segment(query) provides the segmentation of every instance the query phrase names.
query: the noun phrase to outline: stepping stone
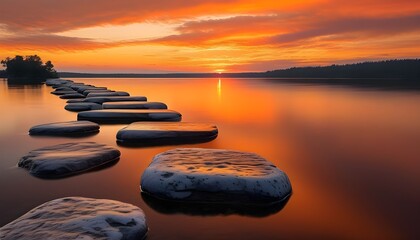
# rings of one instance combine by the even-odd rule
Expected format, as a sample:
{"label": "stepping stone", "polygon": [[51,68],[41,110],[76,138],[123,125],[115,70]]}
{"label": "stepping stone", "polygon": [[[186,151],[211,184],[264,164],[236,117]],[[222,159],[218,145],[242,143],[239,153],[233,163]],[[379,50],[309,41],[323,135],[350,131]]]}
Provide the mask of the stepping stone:
{"label": "stepping stone", "polygon": [[84,102],[94,102],[100,104],[104,103],[105,102],[115,102],[134,101],[147,101],[147,98],[143,96],[110,96],[108,97],[90,97],[85,99]]}
{"label": "stepping stone", "polygon": [[61,122],[39,125],[35,126],[30,129],[29,132],[30,135],[76,135],[96,133],[99,132],[99,125],[95,123],[87,121],[71,121],[69,122]]}
{"label": "stepping stone", "polygon": [[18,165],[19,167],[27,169],[29,173],[37,177],[46,178],[55,178],[66,177],[97,168],[103,165],[117,161],[120,156],[120,151],[111,147],[105,145],[92,142],[81,142],[79,143],[66,143],[37,149],[30,152],[19,160]]}
{"label": "stepping stone", "polygon": [[78,102],[74,103],[70,103],[65,106],[65,108],[66,110],[76,112],[94,110],[98,110],[102,109],[102,105],[96,103],[84,102]]}
{"label": "stepping stone", "polygon": [[45,80],[47,81],[45,82],[47,86],[60,85],[68,83],[72,83],[74,81],[69,80],[59,79],[47,79],[49,80]]}
{"label": "stepping stone", "polygon": [[77,99],[84,98],[86,97],[82,94],[78,93],[72,93],[70,94],[65,94],[60,96],[61,99]]}
{"label": "stepping stone", "polygon": [[55,88],[55,91],[74,91],[72,88],[68,87],[64,86],[66,87],[61,87]]}
{"label": "stepping stone", "polygon": [[67,103],[80,103],[84,102],[85,99],[83,98],[79,98],[81,99],[70,99],[65,102]]}
{"label": "stepping stone", "polygon": [[120,91],[116,92],[99,92],[101,93],[96,92],[92,92],[87,95],[87,97],[94,97],[111,96],[130,96],[130,94],[126,92]]}
{"label": "stepping stone", "polygon": [[233,204],[272,204],[281,202],[285,200],[290,196],[292,189],[288,178],[286,174],[277,168],[270,162],[260,156],[253,153],[218,149],[183,148],[179,148],[164,152],[155,156],[148,168],[144,172],[141,179],[141,188],[143,192],[157,198],[169,200],[197,202],[207,202]]}
{"label": "stepping stone", "polygon": [[77,92],[73,90],[57,90],[59,91],[55,90],[57,91],[52,91],[51,94],[58,95],[74,94],[77,94]]}
{"label": "stepping stone", "polygon": [[82,92],[82,94],[86,96],[90,93],[99,93],[112,92],[116,92],[112,90],[104,90],[98,89],[100,90],[93,89],[89,89]]}
{"label": "stepping stone", "polygon": [[76,87],[78,88],[74,90],[76,90],[80,93],[81,93],[86,90],[90,89],[93,90],[93,89],[98,90],[107,90],[107,87],[97,87],[90,85],[84,85],[86,86]]}
{"label": "stepping stone", "polygon": [[170,143],[171,141],[175,143],[190,142],[198,141],[199,142],[214,140],[218,134],[218,130],[216,126],[212,124],[198,123],[174,122],[161,122],[157,123],[149,122],[135,122],[117,132],[117,142],[122,143],[130,144],[137,143],[144,143],[146,144],[152,142],[155,144],[164,145]]}
{"label": "stepping stone", "polygon": [[125,240],[144,239],[148,231],[147,223],[144,212],[139,208],[130,204],[112,200],[77,197],[66,197],[47,202],[31,210],[19,218],[0,228],[0,239],[64,239],[68,240],[73,239],[123,239]]}
{"label": "stepping stone", "polygon": [[128,101],[126,102],[106,102],[102,105],[104,109],[167,109],[167,105],[163,103],[159,102],[132,102]]}
{"label": "stepping stone", "polygon": [[132,110],[97,110],[81,112],[78,113],[78,120],[86,120],[95,122],[100,123],[130,123],[140,121],[181,121],[181,114],[175,111],[169,110]]}

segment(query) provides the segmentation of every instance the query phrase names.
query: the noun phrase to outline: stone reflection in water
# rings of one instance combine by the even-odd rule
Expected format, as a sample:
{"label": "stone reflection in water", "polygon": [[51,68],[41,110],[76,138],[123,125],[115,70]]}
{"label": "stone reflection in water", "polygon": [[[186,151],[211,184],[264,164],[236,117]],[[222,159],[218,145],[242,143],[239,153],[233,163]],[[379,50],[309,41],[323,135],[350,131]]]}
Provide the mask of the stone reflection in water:
{"label": "stone reflection in water", "polygon": [[234,204],[212,203],[198,203],[174,201],[170,201],[156,198],[146,193],[142,192],[141,195],[142,200],[151,208],[156,211],[163,214],[184,214],[186,215],[197,216],[238,215],[253,217],[266,217],[277,213],[281,211],[285,206],[288,202],[291,196],[289,196],[282,201],[277,203],[266,205],[250,205]]}

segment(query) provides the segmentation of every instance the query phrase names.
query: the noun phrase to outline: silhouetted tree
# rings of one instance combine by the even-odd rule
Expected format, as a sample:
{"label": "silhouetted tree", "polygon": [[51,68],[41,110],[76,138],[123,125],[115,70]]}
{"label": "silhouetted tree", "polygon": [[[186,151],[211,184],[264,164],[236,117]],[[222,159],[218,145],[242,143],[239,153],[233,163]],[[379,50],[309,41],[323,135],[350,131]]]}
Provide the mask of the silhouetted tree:
{"label": "silhouetted tree", "polygon": [[58,76],[51,61],[48,61],[44,64],[39,56],[35,55],[28,56],[24,57],[18,55],[13,58],[8,57],[0,63],[6,68],[5,71],[7,77],[13,79],[38,80],[44,80],[48,78],[55,78]]}
{"label": "silhouetted tree", "polygon": [[263,77],[285,77],[308,78],[411,78],[420,79],[420,59],[404,59],[402,60],[391,60],[375,62],[365,62],[353,64],[339,65],[335,65],[320,67],[296,67],[287,69],[270,71],[263,73]]}

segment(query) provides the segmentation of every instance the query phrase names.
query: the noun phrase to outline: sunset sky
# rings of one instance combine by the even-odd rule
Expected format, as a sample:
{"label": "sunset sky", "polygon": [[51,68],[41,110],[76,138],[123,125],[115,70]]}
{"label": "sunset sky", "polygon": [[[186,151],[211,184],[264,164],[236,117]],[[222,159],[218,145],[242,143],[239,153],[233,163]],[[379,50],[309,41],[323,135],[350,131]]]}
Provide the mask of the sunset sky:
{"label": "sunset sky", "polygon": [[0,0],[0,59],[10,56],[38,54],[45,60],[51,60],[58,71],[97,72],[130,72],[134,73],[171,72],[229,72],[262,71],[296,66],[319,65],[399,58],[420,58],[420,0],[355,0],[351,1],[309,0],[282,1],[254,0],[126,0],[122,1],[106,0]]}

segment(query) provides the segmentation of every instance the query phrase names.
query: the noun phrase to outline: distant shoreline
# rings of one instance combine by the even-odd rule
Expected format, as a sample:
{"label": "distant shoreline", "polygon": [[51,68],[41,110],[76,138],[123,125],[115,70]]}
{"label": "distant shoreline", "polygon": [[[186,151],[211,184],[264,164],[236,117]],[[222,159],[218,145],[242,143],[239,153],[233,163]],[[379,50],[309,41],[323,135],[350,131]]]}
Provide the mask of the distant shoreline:
{"label": "distant shoreline", "polygon": [[319,78],[349,79],[372,79],[376,78],[387,79],[420,79],[420,59],[403,59],[401,60],[391,60],[375,62],[365,62],[352,64],[309,67],[298,67],[262,72],[221,73],[87,73],[65,72],[60,72],[59,75],[62,78],[308,78],[315,79]]}

